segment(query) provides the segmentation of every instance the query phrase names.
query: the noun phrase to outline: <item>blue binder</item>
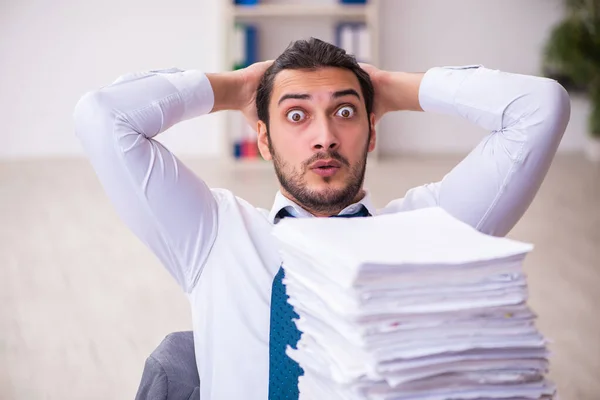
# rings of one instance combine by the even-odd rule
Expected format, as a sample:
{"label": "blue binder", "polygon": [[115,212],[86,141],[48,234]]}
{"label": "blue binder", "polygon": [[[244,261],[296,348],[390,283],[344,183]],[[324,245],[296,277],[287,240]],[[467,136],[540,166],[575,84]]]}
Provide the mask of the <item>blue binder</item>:
{"label": "blue binder", "polygon": [[248,66],[258,62],[258,42],[257,44],[258,37],[257,28],[251,25],[247,25],[246,28],[246,55],[245,53],[246,59],[246,66]]}
{"label": "blue binder", "polygon": [[244,68],[258,61],[258,31],[256,26],[238,23],[235,28],[236,32],[235,37],[236,46],[237,50],[235,56],[233,68],[235,70]]}

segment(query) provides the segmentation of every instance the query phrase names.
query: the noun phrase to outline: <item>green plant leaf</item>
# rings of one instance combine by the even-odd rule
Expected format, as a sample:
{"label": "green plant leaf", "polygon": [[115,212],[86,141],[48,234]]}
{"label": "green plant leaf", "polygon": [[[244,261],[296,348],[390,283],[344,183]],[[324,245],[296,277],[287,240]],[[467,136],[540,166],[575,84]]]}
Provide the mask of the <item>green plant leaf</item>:
{"label": "green plant leaf", "polygon": [[580,19],[572,15],[554,27],[544,50],[544,61],[546,69],[566,76],[579,85],[586,85],[595,80],[600,71],[600,29],[598,30],[599,34],[595,38],[590,31],[589,26]]}

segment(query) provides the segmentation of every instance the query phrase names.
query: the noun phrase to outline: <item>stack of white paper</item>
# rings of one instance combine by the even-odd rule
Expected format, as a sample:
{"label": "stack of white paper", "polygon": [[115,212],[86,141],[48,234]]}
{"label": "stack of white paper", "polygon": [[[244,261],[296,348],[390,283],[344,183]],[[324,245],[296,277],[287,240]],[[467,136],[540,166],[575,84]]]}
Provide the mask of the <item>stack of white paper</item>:
{"label": "stack of white paper", "polygon": [[484,235],[437,207],[410,212],[366,218],[285,219],[275,226],[274,233],[279,242],[286,276],[284,280],[291,303],[300,317],[295,322],[303,333],[296,350],[288,347],[287,353],[305,369],[299,383],[302,399],[405,399],[418,400],[471,399],[551,399],[556,391],[545,378],[548,366],[547,344],[534,325],[535,316],[527,305],[527,286],[521,263],[533,246],[511,240]]}

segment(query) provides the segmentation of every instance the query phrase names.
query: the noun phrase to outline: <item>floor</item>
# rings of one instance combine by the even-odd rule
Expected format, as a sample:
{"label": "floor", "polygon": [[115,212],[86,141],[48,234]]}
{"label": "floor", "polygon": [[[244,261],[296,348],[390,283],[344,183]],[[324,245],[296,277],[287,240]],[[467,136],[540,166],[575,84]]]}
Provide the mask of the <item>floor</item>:
{"label": "floor", "polygon": [[[145,359],[168,332],[190,329],[190,313],[185,298],[156,260],[118,220],[86,160],[48,160],[0,163],[0,400],[81,399],[133,399]],[[551,379],[557,382],[562,400],[600,400],[600,312],[597,308],[600,304],[600,166],[593,166],[578,156],[558,156],[534,203],[509,236],[536,244],[526,263],[531,295],[530,305],[539,315],[538,328],[553,341]],[[378,207],[401,195],[410,187],[438,179],[458,161],[451,157],[411,157],[374,166],[366,180]],[[269,208],[277,187],[274,175],[270,170],[237,171],[220,169],[205,161],[188,160],[188,164],[212,186],[229,187],[258,206]]]}

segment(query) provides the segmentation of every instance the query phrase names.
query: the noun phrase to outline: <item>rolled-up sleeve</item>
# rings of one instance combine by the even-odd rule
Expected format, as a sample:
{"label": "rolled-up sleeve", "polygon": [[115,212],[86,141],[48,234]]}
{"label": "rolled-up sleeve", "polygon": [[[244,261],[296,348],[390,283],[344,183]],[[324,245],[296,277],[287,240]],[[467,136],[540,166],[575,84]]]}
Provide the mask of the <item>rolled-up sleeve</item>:
{"label": "rolled-up sleeve", "polygon": [[570,118],[570,99],[565,89],[555,81],[547,78],[509,73],[478,66],[433,68],[426,73],[420,87],[419,98],[423,111],[452,115],[463,118],[485,129],[489,132],[471,152],[439,182],[429,184],[410,190],[402,201],[389,207],[416,208],[426,206],[440,206],[459,219],[487,234],[499,236],[506,235],[524,214],[538,191],[550,167]]}
{"label": "rolled-up sleeve", "polygon": [[217,233],[217,205],[212,193],[205,183],[190,170],[154,137],[180,121],[210,113],[215,98],[206,75],[198,71],[186,71],[172,69],[136,73],[122,76],[110,85],[84,95],[77,104],[74,111],[75,132],[105,191],[120,217],[131,230],[158,258],[185,291],[189,292],[196,283]]}

